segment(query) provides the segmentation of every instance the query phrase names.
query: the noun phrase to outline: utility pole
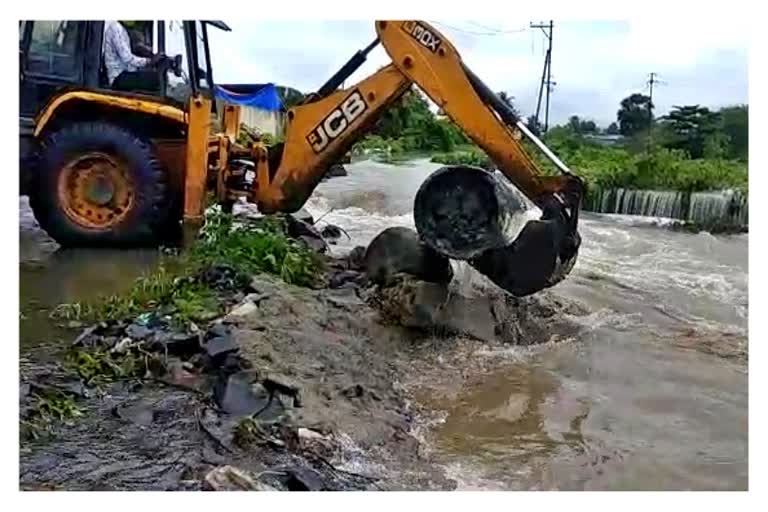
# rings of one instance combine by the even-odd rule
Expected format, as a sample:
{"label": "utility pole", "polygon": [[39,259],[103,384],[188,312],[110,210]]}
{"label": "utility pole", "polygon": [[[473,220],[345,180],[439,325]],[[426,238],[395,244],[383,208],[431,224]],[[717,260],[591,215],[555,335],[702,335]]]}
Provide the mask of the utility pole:
{"label": "utility pole", "polygon": [[649,127],[648,125],[648,148],[650,149],[652,143],[652,124],[653,116],[652,118],[653,100],[653,88],[655,80],[657,74],[655,72],[651,72],[649,76],[649,82],[648,80],[649,90],[648,118]]}
{"label": "utility pole", "polygon": [[551,62],[553,31],[553,22],[551,19],[547,25],[542,22],[536,24],[530,23],[530,28],[540,28],[548,40],[548,48],[545,57],[544,67],[541,80],[535,118],[537,123],[539,122],[542,95],[542,91],[546,88],[546,94],[545,119],[543,132],[548,131],[550,94],[552,90],[551,71]]}
{"label": "utility pole", "polygon": [[647,85],[649,88],[648,120],[649,125],[648,128],[648,149],[649,151],[652,144],[653,101],[653,92],[654,84],[663,85],[666,83],[658,79],[659,74],[655,72],[651,72],[649,75],[649,80],[647,81]]}

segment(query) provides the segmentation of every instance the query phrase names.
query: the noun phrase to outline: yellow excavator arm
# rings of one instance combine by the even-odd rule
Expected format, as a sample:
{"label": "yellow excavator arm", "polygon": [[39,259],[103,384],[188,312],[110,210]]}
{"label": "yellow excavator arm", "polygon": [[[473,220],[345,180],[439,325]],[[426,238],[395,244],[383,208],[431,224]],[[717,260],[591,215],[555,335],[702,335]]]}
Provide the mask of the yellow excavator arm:
{"label": "yellow excavator arm", "polygon": [[[251,196],[263,213],[295,212],[306,202],[330,165],[340,159],[374,124],[387,109],[415,84],[495,162],[501,172],[534,202],[543,196],[573,191],[580,183],[555,156],[543,146],[496,96],[468,68],[453,45],[435,28],[423,21],[376,21],[377,39],[364,50],[359,52],[317,92],[289,111],[284,143],[267,153],[264,147],[253,148],[257,176]],[[393,62],[349,88],[341,90],[337,87],[363,63],[365,55],[380,42]],[[534,140],[563,171],[562,176],[543,176],[514,136],[514,129],[521,130]]]}

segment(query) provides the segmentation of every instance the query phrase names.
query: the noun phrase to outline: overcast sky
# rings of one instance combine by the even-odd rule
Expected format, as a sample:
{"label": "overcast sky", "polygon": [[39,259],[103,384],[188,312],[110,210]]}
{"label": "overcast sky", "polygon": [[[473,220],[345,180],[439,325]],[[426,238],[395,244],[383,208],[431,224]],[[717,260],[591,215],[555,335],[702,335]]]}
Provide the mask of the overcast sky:
{"label": "overcast sky", "polygon": [[[678,104],[702,104],[712,108],[747,102],[748,33],[746,24],[681,23],[674,19],[653,21],[555,21],[552,62],[552,77],[556,84],[551,97],[551,119],[558,124],[574,113],[604,126],[614,121],[620,100],[633,92],[644,92],[649,71],[657,72],[664,83],[653,90],[657,116]],[[215,80],[219,83],[273,83],[293,87],[304,92],[315,90],[355,52],[373,40],[375,33],[373,21],[241,21],[224,19],[234,31],[226,33],[214,30],[210,37]],[[527,28],[530,20],[432,20],[433,24],[453,42],[467,64],[495,91],[505,90],[514,97],[516,105],[526,116],[534,112],[546,45],[542,31]],[[347,84],[368,75],[390,60],[380,46],[370,54],[368,61]]]}

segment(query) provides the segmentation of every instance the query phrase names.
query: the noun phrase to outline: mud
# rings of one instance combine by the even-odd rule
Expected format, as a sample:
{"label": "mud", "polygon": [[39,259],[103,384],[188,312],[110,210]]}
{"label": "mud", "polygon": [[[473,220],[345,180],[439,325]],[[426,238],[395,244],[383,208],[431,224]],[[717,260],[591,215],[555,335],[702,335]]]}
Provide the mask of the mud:
{"label": "mud", "polygon": [[[268,275],[256,275],[250,280],[247,297],[230,308],[230,313],[209,325],[207,334],[184,350],[164,355],[165,373],[145,379],[119,382],[104,389],[92,389],[72,395],[71,390],[83,385],[57,363],[44,364],[27,362],[22,365],[22,388],[49,382],[75,398],[84,416],[57,425],[49,438],[21,444],[21,489],[114,490],[199,490],[216,485],[229,486],[224,475],[251,475],[254,485],[286,490],[304,487],[319,490],[380,489],[384,490],[453,489],[456,485],[425,452],[417,436],[416,418],[429,414],[415,407],[404,385],[416,363],[461,349],[433,328],[432,333],[406,327],[377,308],[393,288],[357,287],[316,290],[289,285]],[[78,342],[93,345],[129,336],[149,347],[158,334],[133,323],[86,331]],[[330,272],[354,272],[355,261],[339,260],[329,266]],[[538,299],[538,312],[561,306],[546,297]],[[235,376],[250,376],[243,388],[232,385]],[[402,279],[394,287],[409,290],[414,280]],[[250,430],[243,430],[243,418],[253,418]],[[21,397],[22,410],[29,408],[29,395]]]}

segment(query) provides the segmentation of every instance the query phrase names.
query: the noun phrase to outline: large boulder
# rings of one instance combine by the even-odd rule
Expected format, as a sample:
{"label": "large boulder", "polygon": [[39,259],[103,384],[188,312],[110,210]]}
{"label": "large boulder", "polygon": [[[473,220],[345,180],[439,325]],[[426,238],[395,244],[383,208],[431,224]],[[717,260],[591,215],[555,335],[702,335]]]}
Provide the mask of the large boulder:
{"label": "large boulder", "polygon": [[453,274],[449,259],[439,254],[421,241],[418,234],[415,230],[404,227],[393,227],[383,230],[369,245],[365,254],[363,264],[367,279],[374,284],[383,285],[389,284],[397,274],[404,273],[412,276],[420,280],[432,283],[447,283],[451,281]]}
{"label": "large boulder", "polygon": [[320,232],[310,223],[299,219],[292,215],[286,216],[287,224],[287,232],[290,237],[301,241],[313,250],[319,253],[325,253],[328,246]]}

